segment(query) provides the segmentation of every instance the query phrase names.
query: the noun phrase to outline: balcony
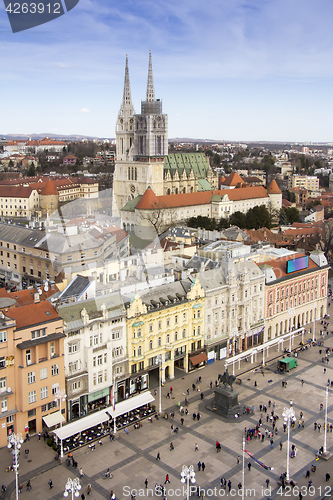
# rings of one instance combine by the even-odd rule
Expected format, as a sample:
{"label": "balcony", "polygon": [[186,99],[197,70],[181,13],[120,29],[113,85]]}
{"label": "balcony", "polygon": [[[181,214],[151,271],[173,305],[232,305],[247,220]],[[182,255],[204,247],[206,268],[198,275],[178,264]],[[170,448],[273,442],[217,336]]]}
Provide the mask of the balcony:
{"label": "balcony", "polygon": [[39,358],[39,363],[43,362],[48,360],[48,357],[43,357]]}

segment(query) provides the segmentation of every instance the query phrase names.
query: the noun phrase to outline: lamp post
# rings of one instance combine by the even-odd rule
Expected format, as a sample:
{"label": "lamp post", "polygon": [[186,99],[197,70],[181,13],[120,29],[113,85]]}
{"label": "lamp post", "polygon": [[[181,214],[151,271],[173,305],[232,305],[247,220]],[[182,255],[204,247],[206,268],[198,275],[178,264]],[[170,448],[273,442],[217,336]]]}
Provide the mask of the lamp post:
{"label": "lamp post", "polygon": [[12,448],[13,462],[13,467],[15,471],[16,496],[16,500],[18,500],[18,476],[19,458],[18,460],[19,453],[21,446],[24,443],[21,432],[16,434],[12,433],[12,434],[8,436],[8,443],[7,448],[10,449]]}
{"label": "lamp post", "polygon": [[71,493],[71,496],[72,500],[74,500],[74,496],[77,497],[79,497],[79,492],[81,488],[79,478],[75,478],[74,480],[70,478],[68,478],[65,486],[64,497],[68,497],[69,493]]}
{"label": "lamp post", "polygon": [[63,449],[62,430],[62,421],[61,404],[62,400],[64,402],[66,398],[67,397],[64,389],[59,389],[55,395],[54,397],[54,401],[59,401],[60,422],[60,436],[61,446],[61,450],[60,455],[62,461],[63,458]]}
{"label": "lamp post", "polygon": [[162,363],[163,361],[162,354],[158,354],[156,358],[157,358],[158,367],[159,371],[159,380],[158,378],[159,384],[159,414],[161,414],[162,410],[162,405],[161,401],[162,401],[161,395],[162,387],[162,373],[161,375],[162,367]]}
{"label": "lamp post", "polygon": [[325,409],[325,422],[324,439],[323,454],[323,458],[325,458],[327,460],[332,456],[331,453],[327,452],[327,422],[328,402],[328,398],[329,386],[328,384],[326,388]]}
{"label": "lamp post", "polygon": [[285,423],[287,423],[288,429],[287,453],[287,463],[286,478],[286,482],[290,481],[289,467],[290,451],[290,425],[291,421],[295,422],[296,420],[295,412],[292,406],[292,401],[290,401],[290,407],[288,408],[284,408],[282,415],[284,419]]}
{"label": "lamp post", "polygon": [[192,465],[188,466],[184,465],[182,467],[181,477],[181,481],[182,483],[186,483],[187,481],[187,500],[189,500],[190,494],[190,480],[193,485],[196,482],[195,477],[194,466]]}
{"label": "lamp post", "polygon": [[313,341],[317,340],[315,338],[315,328],[316,318],[316,314],[317,304],[315,304],[314,314],[313,323]]}

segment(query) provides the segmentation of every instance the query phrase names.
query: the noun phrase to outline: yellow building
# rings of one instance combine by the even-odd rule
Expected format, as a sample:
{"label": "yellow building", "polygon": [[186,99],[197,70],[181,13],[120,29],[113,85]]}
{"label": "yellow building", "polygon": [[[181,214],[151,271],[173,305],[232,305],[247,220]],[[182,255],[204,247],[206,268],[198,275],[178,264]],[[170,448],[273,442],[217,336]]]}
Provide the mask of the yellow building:
{"label": "yellow building", "polygon": [[163,285],[159,287],[138,293],[131,300],[125,301],[127,312],[127,340],[130,378],[130,392],[133,393],[149,386],[149,377],[158,378],[158,367],[160,362],[162,381],[173,379],[177,368],[186,372],[203,364],[207,359],[204,348],[204,292],[198,280],[186,280]]}

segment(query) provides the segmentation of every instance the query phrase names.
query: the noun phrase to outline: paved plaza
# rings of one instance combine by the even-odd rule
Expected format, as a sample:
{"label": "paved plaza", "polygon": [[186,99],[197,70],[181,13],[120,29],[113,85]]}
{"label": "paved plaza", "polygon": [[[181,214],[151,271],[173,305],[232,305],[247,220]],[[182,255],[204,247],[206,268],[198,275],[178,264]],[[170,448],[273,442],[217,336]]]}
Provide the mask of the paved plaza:
{"label": "paved plaza", "polygon": [[[245,498],[271,498],[287,497],[286,493],[279,495],[277,481],[281,473],[286,470],[287,434],[283,432],[282,412],[292,399],[297,419],[302,410],[306,428],[298,428],[298,423],[291,431],[291,441],[298,449],[297,457],[290,460],[290,476],[296,481],[299,488],[308,484],[305,474],[312,464],[317,464],[317,471],[310,475],[315,491],[311,498],[317,499],[325,497],[325,487],[333,483],[332,459],[327,462],[320,460],[315,463],[315,454],[324,442],[324,410],[320,411],[320,403],[325,403],[325,392],[328,378],[333,380],[333,360],[324,366],[320,352],[321,347],[316,346],[300,353],[298,359],[298,367],[285,375],[276,374],[273,369],[265,371],[265,375],[253,371],[250,362],[242,362],[236,373],[242,380],[242,384],[233,386],[239,393],[240,406],[255,406],[255,414],[228,421],[207,410],[206,406],[212,402],[213,392],[210,386],[224,370],[224,361],[219,361],[202,369],[174,380],[162,389],[162,413],[175,411],[175,420],[162,418],[144,421],[142,428],[135,430],[131,425],[128,436],[123,430],[118,432],[114,443],[104,437],[102,447],[97,444],[94,452],[85,447],[73,452],[78,465],[78,469],[58,464],[54,459],[54,452],[36,436],[22,446],[20,461],[20,483],[24,485],[20,500],[61,499],[68,476],[74,478],[79,476],[79,467],[84,471],[81,493],[92,500],[109,499],[111,489],[115,492],[117,500],[130,499],[130,489],[138,489],[137,500],[151,496],[156,483],[163,484],[168,473],[170,477],[170,483],[166,484],[168,500],[186,498],[186,490],[180,480],[182,465],[194,465],[196,473],[196,484],[205,490],[205,497],[220,498],[240,497],[236,486],[242,481],[242,442],[244,427],[254,428],[260,416],[259,405],[275,401],[275,413],[280,417],[277,423],[279,433],[274,438],[273,449],[267,437],[263,442],[252,438],[244,447],[259,460],[275,470],[267,471],[253,462],[250,472],[247,466],[250,457],[245,457]],[[0,450],[1,482],[9,486],[3,498],[14,498],[14,472],[5,472],[5,467],[11,464],[11,452],[5,448]],[[200,400],[200,393],[191,389],[188,408],[189,412],[182,427],[176,401],[184,402],[184,392],[197,381],[198,376],[202,377],[201,390],[204,394],[204,399]],[[232,482],[231,492],[219,490],[221,475]],[[333,398],[330,390],[328,413],[328,422],[333,424]],[[325,347],[333,347],[333,338],[331,334],[324,337]],[[333,451],[333,433],[328,432],[327,437],[328,449]],[[103,474],[109,466],[113,475],[112,479],[104,479]],[[179,426],[179,433],[171,435],[171,424]],[[198,461],[206,463],[206,470],[198,472]],[[263,428],[273,429],[264,414]],[[165,398],[171,384],[173,388],[172,400]],[[270,349],[270,359],[278,357],[277,349]],[[220,453],[216,453],[215,446],[217,439],[223,448]],[[288,498],[299,498],[297,490],[289,492]],[[200,411],[201,419],[193,421],[192,413]],[[24,486],[30,477],[32,488],[29,493]],[[325,472],[331,473],[332,481],[325,483]],[[270,480],[271,492],[265,491],[266,479]],[[314,421],[321,424],[320,432],[314,430]],[[93,494],[87,496],[87,486],[90,482]],[[24,458],[24,451],[28,447],[30,451],[28,460]],[[51,478],[54,486],[51,491],[47,483]],[[287,380],[287,387],[282,388],[281,380]],[[276,366],[276,361],[267,361],[268,365]],[[317,337],[322,326],[317,322]],[[174,450],[170,451],[170,441],[174,443]],[[281,440],[284,446],[281,451],[279,444]],[[148,492],[144,487],[148,479]],[[300,341],[299,336],[293,347]],[[156,459],[158,451],[161,459]],[[237,455],[241,461],[237,465]]]}

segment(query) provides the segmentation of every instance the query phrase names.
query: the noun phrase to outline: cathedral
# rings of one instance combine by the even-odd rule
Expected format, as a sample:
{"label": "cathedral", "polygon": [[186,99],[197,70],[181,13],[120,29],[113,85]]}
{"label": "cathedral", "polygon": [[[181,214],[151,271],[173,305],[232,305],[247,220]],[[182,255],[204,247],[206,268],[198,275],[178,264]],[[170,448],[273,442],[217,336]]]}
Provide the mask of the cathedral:
{"label": "cathedral", "polygon": [[118,216],[121,208],[130,201],[142,196],[148,187],[152,189],[156,196],[213,190],[218,188],[218,176],[212,171],[207,158],[203,153],[168,153],[168,116],[162,112],[162,101],[155,98],[151,51],[149,57],[147,87],[145,100],[141,102],[141,114],[136,114],[132,103],[129,74],[128,57],[126,57],[123,98],[117,119],[116,128],[116,159],[113,186],[113,214]]}

